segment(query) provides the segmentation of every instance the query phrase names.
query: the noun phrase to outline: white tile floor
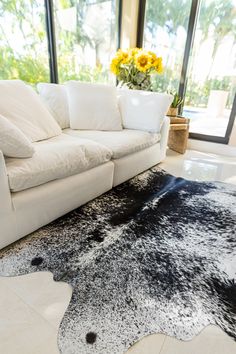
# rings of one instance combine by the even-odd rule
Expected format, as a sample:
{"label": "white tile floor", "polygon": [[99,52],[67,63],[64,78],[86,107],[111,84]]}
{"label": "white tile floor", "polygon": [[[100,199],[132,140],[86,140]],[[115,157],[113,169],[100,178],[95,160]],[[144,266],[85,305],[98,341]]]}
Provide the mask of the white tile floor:
{"label": "white tile floor", "polygon": [[[57,333],[60,322],[69,303],[72,291],[71,287],[65,283],[57,283],[53,281],[52,274],[48,272],[41,272],[18,277],[6,278],[0,276],[0,354],[58,354],[57,341]],[[191,341],[183,342],[161,334],[154,334],[144,338],[130,349],[126,354],[236,354],[236,343],[220,329],[210,325]],[[232,157],[225,157],[212,154],[193,151],[188,151],[183,156],[169,150],[167,159],[160,166],[174,175],[196,180],[217,180],[236,184],[236,159]]]}

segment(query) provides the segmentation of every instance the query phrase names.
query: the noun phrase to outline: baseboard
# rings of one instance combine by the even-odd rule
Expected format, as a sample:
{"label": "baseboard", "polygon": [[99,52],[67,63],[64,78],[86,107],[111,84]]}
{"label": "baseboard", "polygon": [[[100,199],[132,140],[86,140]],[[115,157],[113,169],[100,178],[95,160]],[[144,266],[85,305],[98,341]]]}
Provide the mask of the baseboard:
{"label": "baseboard", "polygon": [[194,139],[189,139],[188,144],[188,149],[211,153],[219,154],[219,155],[236,157],[236,147],[223,144],[214,143],[205,141],[202,141]]}

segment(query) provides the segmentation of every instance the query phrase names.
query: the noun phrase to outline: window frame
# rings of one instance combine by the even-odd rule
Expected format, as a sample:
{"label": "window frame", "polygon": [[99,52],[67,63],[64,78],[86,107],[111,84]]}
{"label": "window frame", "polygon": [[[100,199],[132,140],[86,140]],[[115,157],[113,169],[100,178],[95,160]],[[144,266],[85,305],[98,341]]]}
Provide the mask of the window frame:
{"label": "window frame", "polygon": [[54,7],[53,0],[44,0],[45,4],[46,29],[48,42],[49,65],[50,69],[50,82],[53,83],[59,83],[58,74],[57,54],[56,45],[55,27],[54,16]]}

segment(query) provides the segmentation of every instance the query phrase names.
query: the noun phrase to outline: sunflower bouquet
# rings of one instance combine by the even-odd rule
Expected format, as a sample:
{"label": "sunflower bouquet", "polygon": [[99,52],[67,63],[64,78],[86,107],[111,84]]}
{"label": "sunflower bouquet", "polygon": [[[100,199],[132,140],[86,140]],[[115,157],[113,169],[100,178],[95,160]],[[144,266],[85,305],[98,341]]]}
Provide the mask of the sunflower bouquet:
{"label": "sunflower bouquet", "polygon": [[115,74],[121,86],[125,85],[130,89],[143,90],[148,91],[152,91],[151,75],[156,74],[161,74],[163,71],[162,58],[157,56],[154,52],[144,50],[140,48],[132,48],[124,51],[120,49],[117,52],[115,56],[112,60],[110,68],[113,74]]}

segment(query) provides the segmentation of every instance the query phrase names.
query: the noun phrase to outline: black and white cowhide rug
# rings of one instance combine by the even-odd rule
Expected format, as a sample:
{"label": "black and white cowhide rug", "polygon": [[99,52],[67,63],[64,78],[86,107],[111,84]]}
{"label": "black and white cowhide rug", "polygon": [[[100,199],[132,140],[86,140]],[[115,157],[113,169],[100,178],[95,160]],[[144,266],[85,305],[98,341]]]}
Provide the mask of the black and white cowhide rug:
{"label": "black and white cowhide rug", "polygon": [[161,170],[154,168],[117,187],[111,191],[65,216],[0,252],[0,276],[13,276],[38,271],[51,271],[56,281],[64,281],[72,284],[73,292],[71,301],[60,326],[58,340],[61,353],[66,354],[90,353],[105,354],[122,354],[135,342],[146,335],[159,332],[184,340],[189,340],[195,336],[207,325],[216,324],[236,340],[236,186],[219,183],[209,183],[195,182],[173,177]]}

